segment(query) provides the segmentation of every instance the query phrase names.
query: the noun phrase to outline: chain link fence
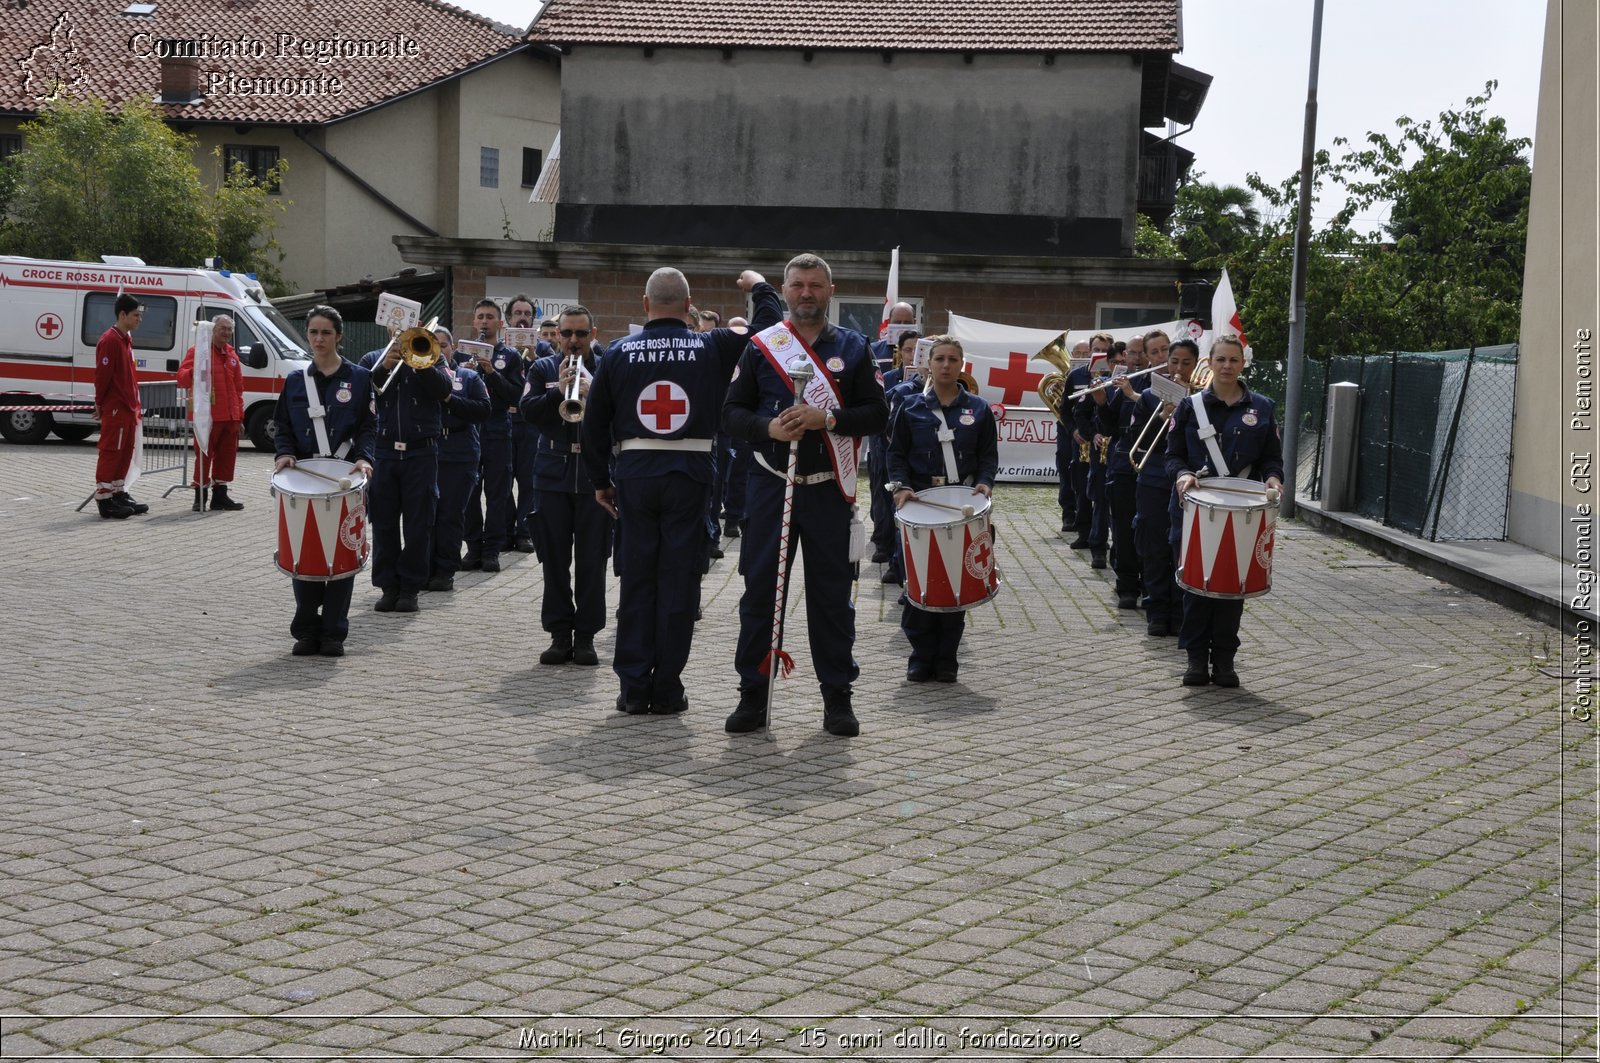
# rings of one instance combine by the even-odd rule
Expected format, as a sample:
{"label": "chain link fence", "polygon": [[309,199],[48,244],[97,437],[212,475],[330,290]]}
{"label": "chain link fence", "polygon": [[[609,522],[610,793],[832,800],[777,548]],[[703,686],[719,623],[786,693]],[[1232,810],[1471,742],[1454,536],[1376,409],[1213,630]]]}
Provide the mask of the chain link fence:
{"label": "chain link fence", "polygon": [[1357,453],[1356,513],[1429,540],[1504,540],[1509,497],[1511,439],[1518,347],[1512,344],[1431,353],[1397,352],[1306,361],[1303,383],[1297,492],[1311,499],[1321,499],[1321,464],[1329,385],[1350,382],[1362,388]]}

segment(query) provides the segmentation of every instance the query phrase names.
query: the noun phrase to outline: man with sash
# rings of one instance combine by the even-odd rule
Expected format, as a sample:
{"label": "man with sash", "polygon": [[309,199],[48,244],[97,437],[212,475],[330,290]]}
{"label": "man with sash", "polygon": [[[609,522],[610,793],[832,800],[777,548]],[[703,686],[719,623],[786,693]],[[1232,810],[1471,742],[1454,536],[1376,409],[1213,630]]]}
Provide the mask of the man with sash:
{"label": "man with sash", "polygon": [[[796,545],[787,556],[790,563],[804,549],[809,644],[823,699],[823,724],[828,733],[849,737],[860,733],[851,703],[851,685],[860,672],[852,653],[856,627],[850,593],[855,574],[850,545],[860,441],[883,432],[888,418],[881,377],[863,335],[827,321],[833,287],[829,265],[814,254],[801,254],[786,264],[783,291],[791,313],[789,321],[765,328],[760,324],[734,375],[723,414],[728,434],[752,443],[755,460],[747,487],[746,533],[740,559],[746,587],[740,603],[741,626],[735,657],[741,699],[724,726],[729,733],[751,732],[765,726],[772,638],[780,538],[786,531]],[[813,374],[797,406],[788,366],[796,359],[806,359]],[[798,440],[798,458],[791,513],[783,513],[790,442]]]}
{"label": "man with sash", "polygon": [[[682,713],[688,707],[681,676],[690,654],[701,578],[709,550],[704,520],[714,477],[712,451],[727,383],[749,339],[745,331],[728,329],[694,332],[686,322],[691,292],[682,272],[665,266],[651,274],[644,292],[644,329],[612,343],[593,371],[581,427],[581,455],[598,503],[619,520],[618,554],[621,577],[613,667],[621,686],[615,708],[630,715]],[[766,327],[781,319],[779,295],[756,271],[746,270],[737,285],[753,294],[755,327]]]}

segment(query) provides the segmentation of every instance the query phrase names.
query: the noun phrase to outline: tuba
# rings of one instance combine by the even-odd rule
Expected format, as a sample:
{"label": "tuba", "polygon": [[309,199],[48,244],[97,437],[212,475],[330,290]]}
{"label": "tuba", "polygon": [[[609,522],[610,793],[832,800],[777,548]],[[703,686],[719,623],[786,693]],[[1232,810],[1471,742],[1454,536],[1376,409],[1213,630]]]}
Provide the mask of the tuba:
{"label": "tuba", "polygon": [[1063,419],[1062,410],[1066,389],[1067,376],[1072,368],[1065,334],[1064,332],[1033,356],[1049,363],[1055,371],[1045,376],[1038,387],[1037,391],[1041,399],[1059,422]]}
{"label": "tuba", "polygon": [[[388,351],[395,348],[400,350],[402,363],[409,366],[414,370],[422,370],[432,367],[440,358],[441,348],[434,331],[437,321],[436,317],[426,326],[415,326],[400,333],[394,337],[384,355],[378,360],[379,364],[388,356]],[[398,365],[377,392],[381,395],[385,392],[398,374]]]}

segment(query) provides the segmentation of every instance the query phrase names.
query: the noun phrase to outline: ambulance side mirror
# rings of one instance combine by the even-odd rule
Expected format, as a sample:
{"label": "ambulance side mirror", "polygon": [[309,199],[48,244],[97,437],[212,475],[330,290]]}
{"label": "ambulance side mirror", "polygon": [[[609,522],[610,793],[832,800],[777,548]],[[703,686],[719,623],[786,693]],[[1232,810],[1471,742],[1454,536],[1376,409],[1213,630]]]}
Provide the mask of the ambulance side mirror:
{"label": "ambulance side mirror", "polygon": [[238,349],[238,354],[242,363],[254,369],[263,369],[267,367],[268,361],[268,352],[264,344],[244,346]]}

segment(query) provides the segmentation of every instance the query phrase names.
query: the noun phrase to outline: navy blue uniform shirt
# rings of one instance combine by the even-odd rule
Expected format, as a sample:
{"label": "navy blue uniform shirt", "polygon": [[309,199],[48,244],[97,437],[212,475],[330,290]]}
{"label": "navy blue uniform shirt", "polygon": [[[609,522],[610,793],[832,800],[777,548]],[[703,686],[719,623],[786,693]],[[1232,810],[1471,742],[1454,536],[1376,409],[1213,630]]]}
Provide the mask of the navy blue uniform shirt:
{"label": "navy blue uniform shirt", "polygon": [[509,411],[516,408],[522,397],[525,385],[525,364],[520,352],[497,342],[489,359],[493,372],[483,371],[482,375],[491,401],[491,413],[483,423],[481,431],[483,439],[510,437]]}
{"label": "navy blue uniform shirt", "polygon": [[[836,419],[835,434],[862,438],[882,433],[888,424],[888,409],[882,387],[882,379],[862,334],[827,324],[811,348],[830,375],[841,398],[841,405],[833,409]],[[751,442],[754,453],[762,455],[772,469],[782,472],[787,469],[789,442],[771,439],[768,429],[769,421],[795,402],[791,378],[775,370],[764,353],[752,342],[739,360],[738,370],[729,388],[723,414],[729,436]],[[830,450],[822,430],[807,431],[799,442],[797,474],[803,476],[833,470]]]}
{"label": "navy blue uniform shirt", "polygon": [[955,400],[948,406],[941,406],[936,395],[930,391],[913,394],[903,402],[891,425],[888,458],[889,479],[917,490],[948,483],[943,447],[937,436],[943,425],[954,431],[952,445],[959,482],[971,485],[983,484],[992,488],[998,469],[998,428],[988,401],[961,388]]}
{"label": "navy blue uniform shirt", "polygon": [[[776,290],[764,281],[751,289],[754,305],[750,331],[721,328],[695,333],[679,318],[653,319],[640,332],[613,342],[601,360],[589,391],[582,427],[583,458],[591,480],[598,489],[611,486],[613,473],[607,466],[613,444],[632,439],[661,440],[713,440],[718,431],[723,400],[729,380],[751,333],[778,323],[783,309]],[[714,481],[712,448],[703,450],[623,449],[616,458],[615,475],[618,479],[681,473],[710,486]]]}
{"label": "navy blue uniform shirt", "polygon": [[[372,411],[372,383],[367,370],[344,359],[331,376],[323,376],[313,364],[311,371],[320,401],[325,408],[324,424],[330,446],[335,452],[348,439],[352,445],[344,458],[352,463],[359,460],[373,461],[376,435],[376,418]],[[275,411],[275,452],[278,457],[291,456],[297,459],[320,456],[315,432],[307,403],[304,372],[293,372],[286,376]]]}
{"label": "navy blue uniform shirt", "polygon": [[1080,366],[1070,370],[1067,375],[1061,403],[1061,417],[1058,421],[1057,436],[1057,451],[1059,455],[1075,453],[1077,444],[1072,435],[1076,425],[1074,419],[1074,404],[1067,401],[1065,397],[1087,386],[1091,381],[1090,374],[1086,366]]}
{"label": "navy blue uniform shirt", "polygon": [[440,362],[423,370],[415,370],[402,361],[393,369],[400,377],[381,394],[377,393],[391,373],[379,366],[385,350],[379,349],[367,353],[360,364],[370,370],[378,420],[378,449],[385,457],[404,452],[396,450],[392,444],[399,442],[409,446],[437,439],[442,434],[442,403],[451,390],[451,380]]}
{"label": "navy blue uniform shirt", "polygon": [[480,445],[479,424],[490,415],[490,400],[481,376],[474,370],[463,365],[455,369],[450,393],[445,401],[442,420],[445,438],[440,449],[440,461],[467,461],[475,463],[480,459]]}
{"label": "navy blue uniform shirt", "polygon": [[[590,495],[594,489],[582,459],[581,429],[579,423],[565,421],[560,415],[560,407],[566,395],[559,385],[561,369],[567,355],[552,353],[538,359],[529,367],[527,388],[521,403],[521,414],[525,422],[535,427],[541,435],[533,466],[537,489]],[[592,347],[583,362],[591,374],[599,367],[596,352]]]}
{"label": "navy blue uniform shirt", "polygon": [[[1281,443],[1275,419],[1275,407],[1270,399],[1240,386],[1244,394],[1233,406],[1226,405],[1208,386],[1201,393],[1211,425],[1217,432],[1216,441],[1228,466],[1228,475],[1263,481],[1270,477],[1283,478]],[[1167,471],[1174,481],[1183,473],[1199,473],[1203,468],[1208,476],[1221,475],[1220,470],[1213,468],[1209,450],[1199,436],[1199,430],[1191,400],[1177,405],[1172,426],[1168,431]]]}

